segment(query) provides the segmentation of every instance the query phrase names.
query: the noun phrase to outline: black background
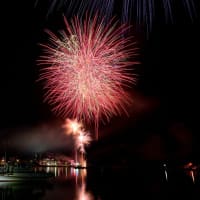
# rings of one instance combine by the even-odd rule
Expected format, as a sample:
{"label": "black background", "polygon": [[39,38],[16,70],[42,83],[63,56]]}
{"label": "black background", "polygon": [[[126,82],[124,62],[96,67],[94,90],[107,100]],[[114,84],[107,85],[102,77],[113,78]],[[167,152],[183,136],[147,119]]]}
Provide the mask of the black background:
{"label": "black background", "polygon": [[[149,98],[153,98],[160,103],[153,111],[145,115],[142,122],[138,123],[137,134],[139,138],[146,137],[151,132],[157,132],[158,135],[165,135],[164,139],[170,147],[177,144],[171,144],[171,136],[168,136],[168,128],[174,125],[184,127],[179,130],[186,130],[192,137],[193,154],[197,155],[199,151],[198,147],[200,143],[198,120],[199,116],[198,108],[199,102],[198,98],[199,94],[199,73],[200,59],[199,48],[200,44],[199,33],[199,3],[197,3],[197,15],[192,22],[182,8],[177,8],[174,14],[174,23],[164,23],[161,9],[159,10],[159,3],[157,6],[158,12],[151,32],[147,38],[142,30],[134,31],[140,48],[140,60],[141,64],[137,69],[139,76],[138,82],[135,89],[140,96],[147,102]],[[37,82],[39,71],[36,61],[40,53],[40,48],[37,44],[45,40],[44,29],[48,28],[55,31],[63,27],[61,12],[52,13],[47,19],[46,15],[48,8],[47,2],[40,3],[37,7],[34,7],[34,1],[20,0],[22,1],[7,1],[1,2],[1,68],[0,89],[1,93],[0,104],[0,137],[11,134],[7,130],[36,124],[58,118],[50,111],[50,107],[45,103],[43,103],[43,97],[42,84]],[[126,132],[132,132],[129,138],[136,137],[132,133],[135,128],[129,119],[131,125],[126,128]],[[120,1],[116,1],[115,8],[117,13],[119,13]],[[120,139],[124,136],[121,133]],[[123,125],[123,118],[121,122]],[[139,137],[141,131],[142,135]]]}

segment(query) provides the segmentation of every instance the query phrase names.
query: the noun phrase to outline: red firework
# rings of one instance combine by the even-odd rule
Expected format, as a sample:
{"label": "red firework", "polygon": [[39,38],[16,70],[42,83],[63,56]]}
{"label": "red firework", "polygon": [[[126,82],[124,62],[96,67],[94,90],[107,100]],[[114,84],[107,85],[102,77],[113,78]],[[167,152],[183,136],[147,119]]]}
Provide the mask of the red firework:
{"label": "red firework", "polygon": [[124,112],[127,113],[127,107],[132,101],[130,96],[126,89],[132,85],[135,81],[133,74],[130,73],[130,67],[137,63],[133,61],[136,54],[136,50],[135,43],[132,42],[133,37],[126,37],[125,33],[129,27],[125,25],[120,25],[112,19],[107,25],[104,25],[104,20],[99,21],[96,15],[93,20],[91,19],[80,20],[76,17],[69,22],[65,19],[66,30],[57,35],[49,31],[50,40],[49,44],[42,45],[45,51],[38,64],[45,65],[41,72],[40,79],[45,81],[45,101],[52,105],[54,112],[64,117],[70,116],[74,118],[88,122],[93,120],[97,131],[100,118],[108,120],[114,115],[118,115]]}

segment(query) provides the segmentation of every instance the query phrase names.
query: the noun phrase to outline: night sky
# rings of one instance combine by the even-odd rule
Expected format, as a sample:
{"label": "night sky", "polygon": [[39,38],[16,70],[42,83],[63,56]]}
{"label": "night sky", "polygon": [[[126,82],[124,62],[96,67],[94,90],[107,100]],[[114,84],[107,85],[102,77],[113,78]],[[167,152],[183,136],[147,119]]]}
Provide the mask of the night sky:
{"label": "night sky", "polygon": [[[135,36],[138,40],[140,64],[136,70],[138,74],[138,82],[133,91],[135,98],[135,103],[130,118],[124,117],[113,119],[110,124],[102,126],[102,138],[107,138],[102,144],[105,148],[101,152],[107,151],[106,147],[111,145],[109,144],[118,145],[120,140],[129,149],[131,145],[133,152],[141,152],[136,156],[141,156],[149,158],[160,158],[192,156],[198,156],[200,141],[198,123],[198,76],[198,67],[200,66],[199,51],[200,42],[199,21],[199,15],[192,22],[181,8],[177,8],[177,12],[175,12],[175,22],[166,24],[158,14],[148,40],[141,31],[135,31]],[[62,131],[58,127],[62,120],[54,115],[47,104],[43,102],[43,98],[42,83],[37,83],[39,67],[35,64],[40,52],[40,48],[38,44],[46,39],[45,29],[57,30],[63,27],[63,23],[58,20],[62,19],[61,13],[55,12],[46,19],[47,7],[44,0],[38,7],[34,7],[34,0],[23,0],[21,1],[4,1],[1,5],[2,14],[1,19],[1,77],[0,82],[1,96],[0,100],[1,110],[0,136],[1,144],[4,144],[5,138],[19,137],[23,138],[26,133],[31,135],[34,134],[39,138],[45,139],[49,131],[55,130],[57,141],[49,140],[50,146],[54,149],[59,149],[59,143],[63,149],[64,144],[59,142],[64,138]],[[161,152],[155,155],[152,149],[152,154],[142,153],[151,149],[155,145],[155,152]],[[116,3],[115,7],[117,14],[121,3]],[[50,133],[52,139],[55,133]],[[41,148],[41,151],[50,149]],[[197,16],[199,9],[198,4],[197,9]],[[43,143],[37,143],[41,147]],[[165,148],[164,153],[160,149]],[[101,149],[101,142],[98,147]],[[130,145],[130,140],[133,141]]]}

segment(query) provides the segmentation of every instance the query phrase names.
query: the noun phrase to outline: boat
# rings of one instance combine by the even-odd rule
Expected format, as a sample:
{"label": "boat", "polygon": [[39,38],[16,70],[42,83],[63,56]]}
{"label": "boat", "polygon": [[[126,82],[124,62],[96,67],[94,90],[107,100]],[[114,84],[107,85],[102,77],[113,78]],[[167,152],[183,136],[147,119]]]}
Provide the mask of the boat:
{"label": "boat", "polygon": [[11,174],[11,173],[0,174],[0,181],[41,181],[48,180],[53,177],[53,174],[52,173],[40,172],[21,172],[15,173],[15,172]]}
{"label": "boat", "polygon": [[0,182],[7,181],[40,181],[47,180],[55,176],[54,175],[54,174],[50,172],[40,171],[35,168],[33,167],[35,166],[24,164],[26,165],[20,166],[16,166],[9,162],[8,161],[5,165],[0,167]]}

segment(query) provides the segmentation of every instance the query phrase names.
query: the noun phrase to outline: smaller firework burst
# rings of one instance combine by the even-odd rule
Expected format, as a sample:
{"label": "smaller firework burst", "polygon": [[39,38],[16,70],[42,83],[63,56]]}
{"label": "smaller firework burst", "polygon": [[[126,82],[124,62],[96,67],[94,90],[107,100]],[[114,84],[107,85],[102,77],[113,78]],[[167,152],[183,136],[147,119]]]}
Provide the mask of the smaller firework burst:
{"label": "smaller firework burst", "polygon": [[85,153],[85,146],[89,145],[92,139],[91,138],[89,133],[84,131],[80,131],[78,135],[77,134],[75,142],[76,146],[76,147],[81,153]]}
{"label": "smaller firework burst", "polygon": [[77,119],[72,120],[68,118],[65,120],[65,125],[64,123],[63,128],[65,128],[67,134],[71,134],[75,135],[78,134],[82,127],[82,123],[78,122]]}
{"label": "smaller firework burst", "polygon": [[84,160],[84,156],[86,152],[85,150],[85,146],[88,146],[92,140],[92,139],[89,133],[83,130],[83,126],[82,123],[78,122],[78,120],[76,119],[72,120],[68,118],[65,121],[64,125],[62,126],[66,131],[67,134],[72,134],[75,142],[75,150],[74,148],[75,156],[75,160],[77,164],[78,156],[78,150],[81,154],[81,158],[82,166],[86,166],[86,161]]}

